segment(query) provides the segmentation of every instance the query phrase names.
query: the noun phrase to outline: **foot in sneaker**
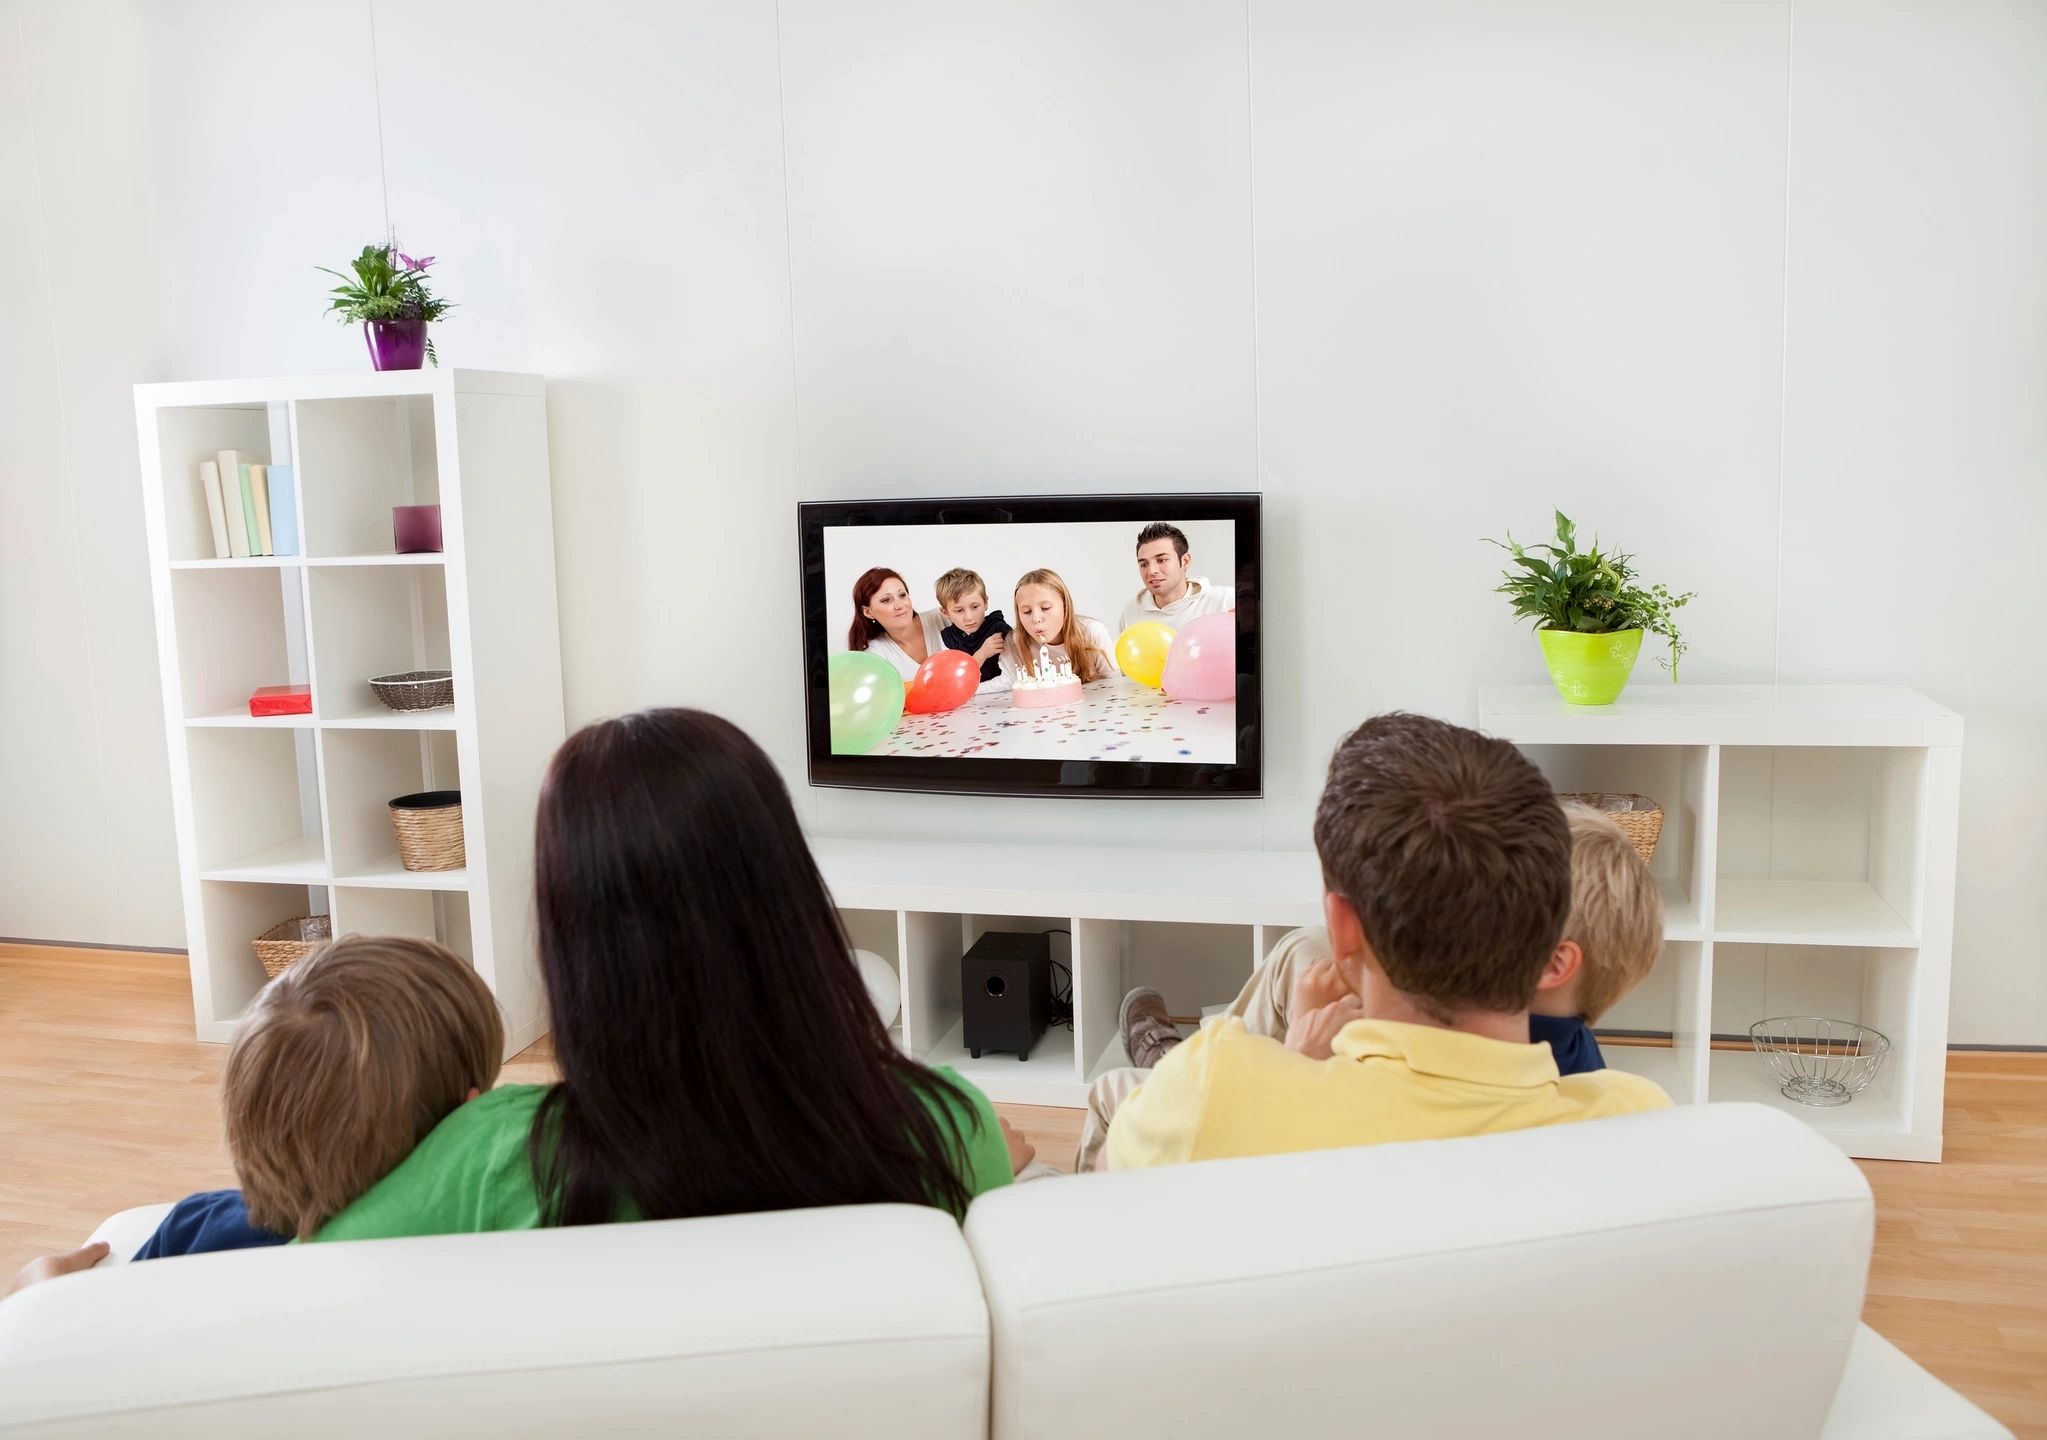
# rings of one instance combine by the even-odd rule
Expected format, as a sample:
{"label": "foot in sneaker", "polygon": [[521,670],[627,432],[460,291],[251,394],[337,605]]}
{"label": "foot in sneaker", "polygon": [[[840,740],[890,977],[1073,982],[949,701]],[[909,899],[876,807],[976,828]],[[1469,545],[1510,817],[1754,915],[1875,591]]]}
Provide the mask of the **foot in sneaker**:
{"label": "foot in sneaker", "polygon": [[1162,995],[1155,988],[1141,987],[1129,992],[1122,1002],[1119,1025],[1130,1063],[1137,1068],[1153,1068],[1165,1054],[1183,1038],[1169,1017]]}

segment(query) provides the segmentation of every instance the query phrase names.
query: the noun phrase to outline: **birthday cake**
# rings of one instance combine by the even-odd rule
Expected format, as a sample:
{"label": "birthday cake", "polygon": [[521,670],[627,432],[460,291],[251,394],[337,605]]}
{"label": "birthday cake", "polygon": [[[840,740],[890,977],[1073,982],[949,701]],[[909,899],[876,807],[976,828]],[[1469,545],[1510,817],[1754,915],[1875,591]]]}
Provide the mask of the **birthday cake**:
{"label": "birthday cake", "polygon": [[1016,708],[1045,708],[1079,703],[1082,698],[1082,683],[1067,662],[1040,652],[1034,670],[1016,673],[1011,685],[1012,705]]}

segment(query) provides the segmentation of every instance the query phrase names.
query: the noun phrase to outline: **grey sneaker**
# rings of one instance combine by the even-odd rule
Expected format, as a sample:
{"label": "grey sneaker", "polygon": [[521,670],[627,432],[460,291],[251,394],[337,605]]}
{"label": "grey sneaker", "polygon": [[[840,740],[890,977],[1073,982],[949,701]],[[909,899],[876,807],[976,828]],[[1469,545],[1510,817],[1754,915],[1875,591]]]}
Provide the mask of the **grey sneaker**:
{"label": "grey sneaker", "polygon": [[1169,1016],[1162,995],[1154,988],[1140,987],[1130,991],[1123,999],[1119,1017],[1119,1026],[1131,1065],[1140,1068],[1154,1068],[1165,1054],[1183,1038]]}

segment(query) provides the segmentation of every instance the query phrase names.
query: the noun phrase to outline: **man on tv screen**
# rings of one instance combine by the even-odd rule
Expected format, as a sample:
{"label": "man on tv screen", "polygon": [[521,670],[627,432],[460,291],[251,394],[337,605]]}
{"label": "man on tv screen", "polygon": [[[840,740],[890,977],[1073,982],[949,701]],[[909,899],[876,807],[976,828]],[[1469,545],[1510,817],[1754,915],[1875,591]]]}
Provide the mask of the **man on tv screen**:
{"label": "man on tv screen", "polygon": [[1187,536],[1178,527],[1162,522],[1149,525],[1138,534],[1136,549],[1137,568],[1144,587],[1122,610],[1119,631],[1144,621],[1156,621],[1177,628],[1198,616],[1235,610],[1234,586],[1213,586],[1206,578],[1194,577]]}

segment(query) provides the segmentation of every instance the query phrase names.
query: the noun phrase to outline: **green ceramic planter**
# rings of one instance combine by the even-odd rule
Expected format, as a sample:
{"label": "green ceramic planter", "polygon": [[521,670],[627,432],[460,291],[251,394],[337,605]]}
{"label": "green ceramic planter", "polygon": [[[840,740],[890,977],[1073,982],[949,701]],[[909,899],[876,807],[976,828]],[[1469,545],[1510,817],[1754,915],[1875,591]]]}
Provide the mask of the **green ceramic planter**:
{"label": "green ceramic planter", "polygon": [[1587,706],[1612,705],[1627,684],[1642,647],[1643,631],[1639,629],[1595,634],[1546,629],[1538,632],[1547,665],[1560,696],[1569,704]]}

